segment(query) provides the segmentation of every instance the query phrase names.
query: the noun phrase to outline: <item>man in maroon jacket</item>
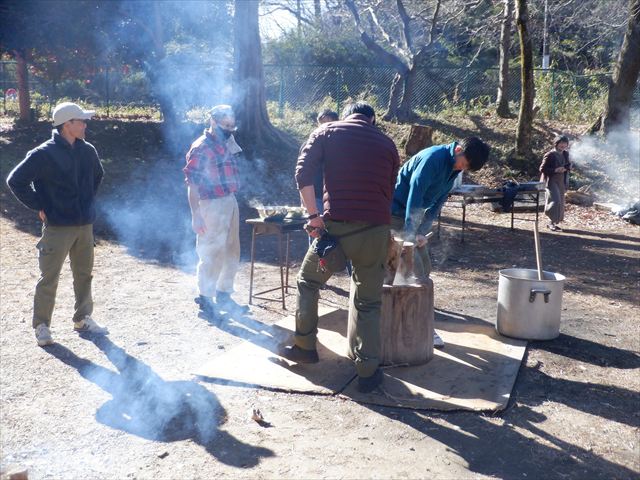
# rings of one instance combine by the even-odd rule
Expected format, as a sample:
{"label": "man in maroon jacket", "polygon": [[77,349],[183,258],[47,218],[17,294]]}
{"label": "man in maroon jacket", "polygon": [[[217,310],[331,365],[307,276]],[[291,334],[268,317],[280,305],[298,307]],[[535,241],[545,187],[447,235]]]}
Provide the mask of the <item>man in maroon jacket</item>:
{"label": "man in maroon jacket", "polygon": [[[359,376],[358,389],[363,392],[373,391],[383,379],[379,366],[381,297],[389,236],[390,208],[399,162],[398,152],[392,140],[375,127],[375,111],[369,104],[359,102],[346,107],[343,120],[322,125],[313,132],[299,155],[295,176],[298,187],[309,216],[308,228],[313,228],[311,235],[317,237],[324,230],[338,239],[345,255],[352,263],[352,296],[356,315],[354,324],[348,333],[349,355],[354,361]],[[294,345],[283,348],[281,356],[298,363],[315,363],[319,361],[316,348],[318,316],[318,292],[333,273],[320,267],[318,256],[311,247],[305,257],[298,275],[298,299]],[[314,179],[320,170],[324,175],[323,213],[318,211],[315,200]]]}

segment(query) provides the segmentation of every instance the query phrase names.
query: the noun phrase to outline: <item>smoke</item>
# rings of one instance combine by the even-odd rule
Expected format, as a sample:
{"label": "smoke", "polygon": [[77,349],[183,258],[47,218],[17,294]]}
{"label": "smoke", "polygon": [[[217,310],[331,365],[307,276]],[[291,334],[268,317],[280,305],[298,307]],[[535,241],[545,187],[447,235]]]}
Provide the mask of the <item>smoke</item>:
{"label": "smoke", "polygon": [[640,130],[619,130],[610,133],[606,139],[596,136],[585,137],[573,143],[570,149],[570,160],[574,166],[579,168],[581,174],[585,179],[585,183],[590,183],[600,196],[604,200],[619,204],[626,204],[637,200],[640,196]]}
{"label": "smoke", "polygon": [[111,193],[101,197],[99,203],[100,212],[120,242],[127,247],[132,254],[144,258],[172,264],[185,269],[194,264],[195,256],[194,250],[195,236],[191,229],[191,219],[183,173],[181,169],[182,165],[166,158],[162,158],[156,161],[152,159],[143,159],[140,166],[133,169],[127,181],[118,185]]}

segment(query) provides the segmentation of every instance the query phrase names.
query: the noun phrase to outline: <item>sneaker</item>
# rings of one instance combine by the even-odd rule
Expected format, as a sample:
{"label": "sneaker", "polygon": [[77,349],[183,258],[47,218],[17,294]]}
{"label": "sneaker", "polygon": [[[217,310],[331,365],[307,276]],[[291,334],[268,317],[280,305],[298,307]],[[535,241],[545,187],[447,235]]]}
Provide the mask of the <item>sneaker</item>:
{"label": "sneaker", "polygon": [[361,393],[370,393],[381,385],[383,381],[383,375],[382,370],[378,368],[374,373],[374,374],[368,377],[364,377],[358,376],[357,390]]}
{"label": "sneaker", "polygon": [[42,346],[52,345],[54,342],[52,338],[51,333],[49,327],[45,324],[38,324],[35,329],[35,335],[37,342],[38,346],[44,347]]}
{"label": "sneaker", "polygon": [[248,305],[243,305],[239,304],[233,300],[228,292],[224,292],[218,291],[216,294],[216,305],[222,310],[228,313],[243,315],[250,311]]}
{"label": "sneaker", "polygon": [[440,336],[434,331],[433,340],[433,344],[434,348],[436,348],[440,349],[444,348],[444,342]]}
{"label": "sneaker", "polygon": [[279,355],[293,362],[297,363],[301,363],[310,364],[319,362],[319,358],[317,350],[306,350],[296,345],[291,346],[286,346],[280,349]]}
{"label": "sneaker", "polygon": [[77,322],[74,322],[74,331],[81,333],[90,333],[94,334],[105,335],[109,333],[108,329],[100,325],[87,314],[84,318]]}
{"label": "sneaker", "polygon": [[551,231],[561,231],[560,227],[554,224],[549,224],[548,227]]}

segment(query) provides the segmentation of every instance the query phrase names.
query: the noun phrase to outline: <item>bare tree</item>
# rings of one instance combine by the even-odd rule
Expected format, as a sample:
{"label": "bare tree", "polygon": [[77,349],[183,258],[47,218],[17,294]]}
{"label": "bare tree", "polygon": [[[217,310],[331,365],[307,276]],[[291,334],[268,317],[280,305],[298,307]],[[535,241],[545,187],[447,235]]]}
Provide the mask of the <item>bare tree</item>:
{"label": "bare tree", "polygon": [[[428,9],[423,8],[412,15],[409,14],[402,0],[395,0],[395,9],[391,9],[390,2],[385,10],[380,3],[365,2],[361,5],[356,4],[355,0],[344,0],[353,17],[361,39],[365,46],[379,57],[382,62],[395,68],[397,72],[392,83],[387,111],[384,115],[384,119],[410,120],[415,116],[411,106],[417,68],[434,42],[434,34],[441,6],[441,0],[436,0],[429,20],[424,19]],[[430,25],[429,29],[424,27]]]}
{"label": "bare tree", "polygon": [[499,75],[499,81],[497,97],[497,115],[503,118],[511,118],[512,114],[509,108],[509,55],[511,43],[511,25],[513,13],[513,0],[503,0],[504,5],[502,23],[501,21],[500,44]]}
{"label": "bare tree", "polygon": [[638,80],[640,69],[640,0],[631,0],[628,24],[617,63],[614,70],[612,81],[609,88],[608,97],[602,125],[602,132],[606,135],[616,128],[628,129],[630,121],[629,116],[629,111],[635,86]]}
{"label": "bare tree", "polygon": [[269,119],[266,104],[261,44],[258,17],[258,0],[236,0],[234,18],[234,108],[238,122],[242,125],[243,137],[243,143],[247,148],[248,153],[252,155],[257,148],[290,145],[293,141],[273,126]]}
{"label": "bare tree", "polygon": [[518,29],[520,44],[521,68],[521,98],[516,137],[515,155],[517,159],[526,161],[532,156],[531,139],[532,135],[533,113],[533,108],[535,93],[532,46],[532,42],[528,28],[528,17],[527,0],[516,0],[516,21]]}

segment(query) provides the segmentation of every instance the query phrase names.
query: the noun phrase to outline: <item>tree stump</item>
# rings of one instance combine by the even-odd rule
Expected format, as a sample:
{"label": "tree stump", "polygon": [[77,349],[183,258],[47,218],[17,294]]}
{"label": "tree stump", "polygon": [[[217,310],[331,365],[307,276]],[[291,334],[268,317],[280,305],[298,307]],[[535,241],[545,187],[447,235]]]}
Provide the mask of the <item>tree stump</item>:
{"label": "tree stump", "polygon": [[402,364],[419,365],[428,362],[433,356],[434,312],[433,283],[430,279],[424,284],[383,286],[380,329],[381,333],[381,364],[386,365]]}
{"label": "tree stump", "polygon": [[407,156],[413,156],[421,150],[433,145],[433,141],[432,137],[433,131],[431,127],[413,124],[411,127],[405,147],[405,152]]}
{"label": "tree stump", "polygon": [[[380,359],[382,365],[395,365],[402,364],[417,365],[427,363],[433,356],[434,311],[433,282],[429,279],[423,284],[412,283],[415,279],[413,269],[413,243],[394,237],[390,242],[386,268],[386,272],[381,301],[381,318],[380,323],[381,345]],[[353,327],[356,314],[353,299],[354,289],[352,286],[349,305],[349,332]]]}

